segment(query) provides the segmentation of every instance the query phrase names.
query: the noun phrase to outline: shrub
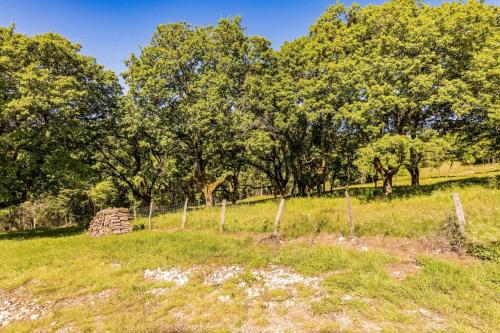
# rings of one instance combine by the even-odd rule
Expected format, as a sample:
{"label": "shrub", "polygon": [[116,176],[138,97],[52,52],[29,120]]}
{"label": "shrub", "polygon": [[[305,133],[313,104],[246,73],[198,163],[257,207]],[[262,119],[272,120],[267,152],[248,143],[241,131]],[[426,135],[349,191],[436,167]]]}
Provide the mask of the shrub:
{"label": "shrub", "polygon": [[500,258],[500,242],[496,241],[489,244],[467,244],[467,252],[473,256],[479,259],[483,260],[498,261]]}
{"label": "shrub", "polygon": [[23,229],[30,227],[52,227],[65,225],[74,221],[67,202],[61,198],[56,196],[47,196],[34,200],[25,201],[18,207],[19,227]]}

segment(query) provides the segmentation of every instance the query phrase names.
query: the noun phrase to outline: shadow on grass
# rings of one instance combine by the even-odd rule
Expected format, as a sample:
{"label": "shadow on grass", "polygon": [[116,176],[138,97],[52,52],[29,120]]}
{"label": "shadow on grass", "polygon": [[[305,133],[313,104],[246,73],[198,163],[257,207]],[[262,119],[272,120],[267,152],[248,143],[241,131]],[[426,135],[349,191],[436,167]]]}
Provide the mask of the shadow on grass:
{"label": "shadow on grass", "polygon": [[38,238],[50,238],[63,237],[70,236],[82,233],[85,229],[84,226],[70,226],[72,227],[58,228],[40,228],[33,230],[13,231],[2,233],[0,235],[0,240],[18,240]]}
{"label": "shadow on grass", "polygon": [[[350,188],[349,191],[351,196],[357,198],[363,202],[368,202],[378,200],[387,200],[401,198],[407,198],[418,195],[429,195],[438,190],[444,190],[453,187],[464,187],[476,185],[485,186],[497,186],[500,176],[496,176],[492,177],[474,177],[462,179],[448,180],[431,184],[420,185],[419,187],[414,187],[407,185],[394,187],[392,195],[388,198],[384,198],[381,188],[366,187],[364,188]],[[344,189],[337,189],[332,192],[316,194],[317,196],[330,197],[339,197],[344,196]]]}
{"label": "shadow on grass", "polygon": [[[388,200],[400,198],[408,198],[419,195],[430,195],[435,191],[447,189],[453,187],[464,187],[478,185],[482,186],[497,187],[500,182],[500,175],[487,177],[475,177],[456,179],[449,179],[431,184],[426,184],[415,187],[408,185],[397,185],[393,187],[393,194],[388,198],[384,198],[381,187],[374,188],[373,183],[367,183],[365,187],[350,187],[349,192],[351,197],[355,197],[365,203],[380,200]],[[344,197],[345,188],[336,188],[331,192],[313,193],[309,197],[328,197],[333,198]],[[271,197],[252,201],[239,203],[235,206],[249,206],[265,202],[274,201],[278,203],[280,199],[279,197]],[[301,198],[297,195],[290,195],[286,198]]]}
{"label": "shadow on grass", "polygon": [[[472,174],[464,172],[462,173],[450,175],[437,175],[425,177],[425,179],[429,179],[448,178],[461,178],[468,177]],[[500,169],[495,169],[493,170],[483,171],[476,174],[483,174],[487,176],[485,177],[493,177],[495,176],[487,175],[485,174],[491,174],[498,173],[500,170]]]}

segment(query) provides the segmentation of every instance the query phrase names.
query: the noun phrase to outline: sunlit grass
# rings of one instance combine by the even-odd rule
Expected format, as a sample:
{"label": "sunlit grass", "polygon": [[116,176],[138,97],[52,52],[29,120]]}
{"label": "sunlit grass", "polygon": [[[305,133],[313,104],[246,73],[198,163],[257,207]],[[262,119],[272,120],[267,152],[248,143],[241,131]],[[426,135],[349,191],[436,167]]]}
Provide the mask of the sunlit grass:
{"label": "sunlit grass", "polygon": [[[451,198],[451,192],[459,192],[467,221],[467,236],[471,241],[486,242],[500,240],[500,190],[496,187],[490,187],[486,181],[484,184],[470,185],[458,183],[440,187],[433,190],[397,196],[390,200],[367,197],[365,193],[352,190],[351,199],[356,235],[380,235],[410,237],[416,238],[439,232],[448,218],[454,216],[454,207]],[[281,235],[286,238],[291,238],[323,232],[348,234],[345,199],[341,194],[307,198],[291,198],[287,200],[280,224]],[[225,217],[225,231],[230,232],[271,232],[278,204],[278,200],[270,200],[250,205],[243,204],[227,207]],[[186,226],[190,230],[205,230],[218,231],[220,221],[220,207],[189,211]],[[181,212],[158,216],[153,219],[153,228],[164,229],[180,228]],[[144,223],[145,219],[138,221]]]}
{"label": "sunlit grass", "polygon": [[[499,263],[489,262],[475,263],[468,266],[427,258],[419,259],[420,271],[403,280],[391,278],[385,268],[386,264],[399,262],[398,258],[372,251],[364,252],[323,245],[287,244],[279,248],[258,244],[248,239],[209,232],[179,232],[141,231],[125,235],[93,238],[85,234],[56,238],[42,238],[0,241],[0,288],[9,289],[22,286],[38,300],[55,300],[75,297],[107,289],[116,289],[116,293],[109,299],[95,302],[91,307],[85,304],[56,309],[47,316],[35,321],[16,322],[6,327],[6,332],[28,332],[47,328],[56,329],[69,325],[81,331],[131,331],[138,332],[157,331],[169,326],[175,327],[175,313],[180,310],[192,312],[186,320],[194,327],[213,327],[202,331],[215,332],[252,318],[265,324],[267,318],[264,310],[259,313],[244,302],[244,295],[237,286],[237,282],[225,284],[221,289],[202,285],[202,277],[196,278],[185,286],[172,289],[166,297],[156,298],[147,292],[153,288],[171,286],[164,283],[148,281],[142,277],[145,268],[190,267],[194,265],[209,265],[238,264],[248,269],[270,265],[286,266],[306,275],[324,275],[325,297],[311,305],[312,311],[325,314],[342,312],[359,322],[372,321],[389,331],[420,331],[422,323],[407,312],[424,308],[442,316],[452,331],[495,331],[499,328],[496,319],[500,313],[495,282],[498,278]],[[263,301],[281,302],[291,296],[284,292],[263,294]],[[231,294],[235,301],[227,304],[213,301],[213,295]],[[346,293],[356,298],[348,303],[339,302],[339,298]],[[120,263],[120,268],[113,267],[112,263]],[[308,290],[302,290],[301,295],[308,295]]]}
{"label": "sunlit grass", "polygon": [[[162,215],[153,219],[153,230],[138,231],[129,234],[92,238],[78,228],[42,230],[0,234],[0,289],[10,290],[22,287],[39,302],[63,300],[111,289],[116,291],[111,298],[95,302],[55,308],[37,320],[10,323],[5,332],[55,331],[67,326],[77,331],[144,332],[176,331],[190,332],[186,327],[178,328],[178,312],[186,313],[184,320],[196,332],[228,332],[250,320],[265,327],[270,320],[264,302],[282,302],[292,296],[286,291],[265,293],[257,305],[249,305],[238,283],[249,278],[247,274],[220,287],[203,286],[203,276],[196,276],[185,286],[169,289],[168,295],[156,298],[147,292],[154,288],[171,288],[171,283],[144,280],[144,269],[199,266],[208,267],[237,264],[248,270],[275,265],[284,266],[306,275],[324,276],[322,285],[325,295],[307,305],[317,317],[346,313],[353,321],[352,331],[363,330],[362,323],[373,322],[387,332],[404,332],[439,331],[440,327],[427,326],[433,322],[418,311],[429,311],[441,317],[446,330],[455,332],[499,332],[500,305],[498,301],[500,261],[477,261],[466,264],[419,256],[417,264],[421,269],[403,279],[396,279],[390,276],[386,265],[400,264],[403,259],[377,251],[361,252],[343,247],[290,242],[279,246],[256,242],[249,233],[271,232],[278,203],[272,199],[265,201],[227,207],[225,233],[219,234],[220,207],[189,212],[185,230],[179,230],[181,213]],[[386,200],[373,192],[372,185],[350,189],[357,235],[387,235],[419,238],[440,231],[446,218],[455,214],[450,192],[459,192],[464,207],[469,241],[488,243],[499,239],[500,191],[490,175],[495,167],[475,167],[473,175],[453,177],[454,182],[445,182],[440,178],[426,178],[418,192],[406,187],[397,187],[394,198]],[[287,198],[279,232],[284,239],[319,233],[347,233],[345,198],[341,190],[317,198]],[[321,326],[309,322],[309,329],[324,332],[341,331],[337,322]],[[217,295],[231,295],[233,302],[223,303],[217,301]],[[312,297],[310,289],[302,288],[296,297]],[[352,295],[352,302],[341,302],[343,295]],[[470,172],[465,166],[459,172]],[[283,313],[289,310],[279,307]]]}

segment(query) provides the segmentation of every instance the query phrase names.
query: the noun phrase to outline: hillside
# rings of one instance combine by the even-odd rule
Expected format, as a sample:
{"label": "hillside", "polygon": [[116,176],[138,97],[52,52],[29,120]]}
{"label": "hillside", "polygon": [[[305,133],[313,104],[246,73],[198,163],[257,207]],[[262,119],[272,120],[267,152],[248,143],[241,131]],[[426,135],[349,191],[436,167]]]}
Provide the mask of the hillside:
{"label": "hillside", "polygon": [[[387,236],[419,238],[440,232],[445,221],[455,215],[450,193],[459,192],[467,219],[467,231],[470,242],[488,243],[500,240],[500,230],[498,226],[500,215],[498,180],[494,177],[500,174],[498,165],[490,164],[481,166],[454,166],[444,165],[439,168],[431,168],[423,169],[422,186],[416,190],[409,186],[409,178],[404,175],[397,178],[395,184],[395,193],[390,200],[382,199],[379,190],[373,188],[373,184],[357,185],[350,188],[350,192],[356,236]],[[344,187],[329,193],[307,198],[287,198],[280,226],[280,233],[283,238],[289,239],[321,233],[334,233],[348,235]],[[249,198],[235,205],[229,205],[225,215],[225,228],[226,232],[267,233],[272,231],[275,216],[279,200],[269,196]],[[200,230],[219,231],[220,208],[189,211],[187,217],[187,228],[191,230]],[[182,211],[175,213],[153,217],[153,228],[167,230],[180,228]],[[147,219],[139,219],[137,223],[147,225]]]}
{"label": "hillside", "polygon": [[189,213],[185,230],[179,230],[180,214],[169,214],[153,218],[153,230],[137,231],[126,235],[92,238],[77,228],[52,229],[0,234],[0,330],[7,332],[83,332],[87,331],[136,332],[329,332],[351,331],[370,332],[389,331],[425,332],[436,331],[472,332],[495,332],[499,330],[498,274],[500,267],[499,259],[480,260],[467,253],[455,254],[440,231],[447,217],[453,214],[450,191],[460,192],[467,220],[467,242],[483,245],[481,253],[498,250],[500,195],[493,178],[499,172],[497,164],[481,167],[457,167],[445,178],[437,178],[436,171],[428,170],[420,191],[413,193],[404,186],[396,186],[395,197],[389,201],[372,195],[370,186],[353,189],[351,197],[357,238],[351,240],[346,237],[345,200],[336,193],[320,197],[288,199],[286,203],[281,226],[281,242],[266,239],[278,204],[273,200],[227,208],[227,230],[221,235],[218,231],[219,207]]}

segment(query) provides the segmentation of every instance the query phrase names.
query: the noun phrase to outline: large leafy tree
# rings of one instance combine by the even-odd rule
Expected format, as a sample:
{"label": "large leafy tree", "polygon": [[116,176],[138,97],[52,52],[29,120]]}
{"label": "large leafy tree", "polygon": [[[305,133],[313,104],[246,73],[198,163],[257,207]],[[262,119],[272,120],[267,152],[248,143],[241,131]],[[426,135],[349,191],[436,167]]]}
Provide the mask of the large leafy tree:
{"label": "large leafy tree", "polygon": [[411,143],[407,136],[386,134],[381,138],[373,141],[365,147],[359,149],[356,163],[359,169],[363,172],[370,174],[372,169],[373,169],[381,175],[383,182],[383,191],[386,196],[393,192],[392,183],[393,176],[410,160],[410,151]]}
{"label": "large leafy tree", "polygon": [[[137,108],[136,104],[127,97],[123,97],[119,106],[109,119],[109,129],[102,135],[101,144],[97,146],[95,152],[96,166],[99,171],[110,178],[125,193],[129,193],[129,199],[134,205],[139,204],[149,205],[161,193],[165,192],[164,185],[169,182],[178,181],[182,176],[175,159],[175,145],[169,132],[164,132],[163,120],[156,115],[148,113],[146,109]],[[179,186],[177,182],[174,187]]]}
{"label": "large leafy tree", "polygon": [[[498,30],[498,14],[496,8],[472,1],[465,4],[455,3],[434,7],[412,0],[395,0],[379,6],[368,6],[362,9],[356,6],[346,9],[341,5],[331,6],[311,29],[311,38],[315,46],[315,55],[321,59],[322,80],[330,90],[331,101],[338,104],[340,117],[352,136],[356,136],[360,145],[365,146],[382,138],[385,143],[390,138],[407,137],[416,144],[410,145],[410,158],[404,165],[412,175],[412,185],[419,185],[419,168],[426,159],[416,142],[424,142],[429,129],[437,130],[442,136],[453,130],[463,131],[467,125],[477,130],[484,127],[493,113],[495,98],[482,88],[474,93],[474,84],[489,87],[492,81],[483,75],[478,77],[473,69],[474,59],[480,56],[488,58],[492,57],[488,42]],[[389,169],[379,165],[385,156],[375,156],[372,161],[375,170]],[[495,63],[492,58],[485,67],[492,69]],[[443,141],[433,140],[434,145]]]}
{"label": "large leafy tree", "polygon": [[459,140],[457,144],[461,151],[466,151],[472,146],[478,146],[479,156],[474,157],[472,162],[480,158],[492,161],[498,160],[500,156],[500,101],[499,97],[500,85],[500,26],[499,22],[500,13],[497,6],[487,12],[490,21],[496,20],[497,24],[491,24],[481,32],[487,34],[483,44],[476,46],[478,50],[469,58],[465,71],[461,73],[465,88],[460,101],[455,105],[460,121],[454,130]]}
{"label": "large leafy tree", "polygon": [[14,27],[0,28],[0,206],[18,203],[27,199],[30,195],[35,197],[43,193],[56,193],[63,188],[74,188],[84,186],[92,175],[89,147],[98,141],[101,126],[115,105],[115,100],[120,91],[116,76],[96,63],[94,59],[80,54],[80,46],[72,43],[59,35],[50,33],[30,37],[15,32]]}
{"label": "large leafy tree", "polygon": [[251,96],[253,101],[252,108],[255,119],[249,149],[250,163],[267,175],[279,194],[284,195],[289,181],[293,181],[292,191],[304,196],[317,188],[321,190],[331,171],[333,157],[337,142],[337,123],[334,117],[336,111],[333,106],[324,103],[324,97],[318,77],[318,70],[313,60],[308,54],[310,45],[308,38],[300,38],[290,43],[286,43],[281,50],[273,55],[270,65],[263,74],[252,82]]}
{"label": "large leafy tree", "polygon": [[[269,48],[269,43],[261,38],[246,36],[244,32],[239,18],[221,20],[217,26],[199,27],[192,27],[184,23],[160,25],[154,34],[149,45],[145,46],[139,56],[132,55],[128,62],[128,70],[125,77],[130,89],[130,94],[137,106],[152,117],[159,117],[162,121],[161,127],[167,136],[171,136],[180,157],[190,163],[190,168],[198,188],[203,194],[208,206],[212,205],[216,189],[228,180],[231,184],[231,191],[236,197],[238,175],[243,164],[244,142],[248,121],[245,103],[245,81],[264,63],[260,56]],[[149,115],[142,119],[147,123]]]}

